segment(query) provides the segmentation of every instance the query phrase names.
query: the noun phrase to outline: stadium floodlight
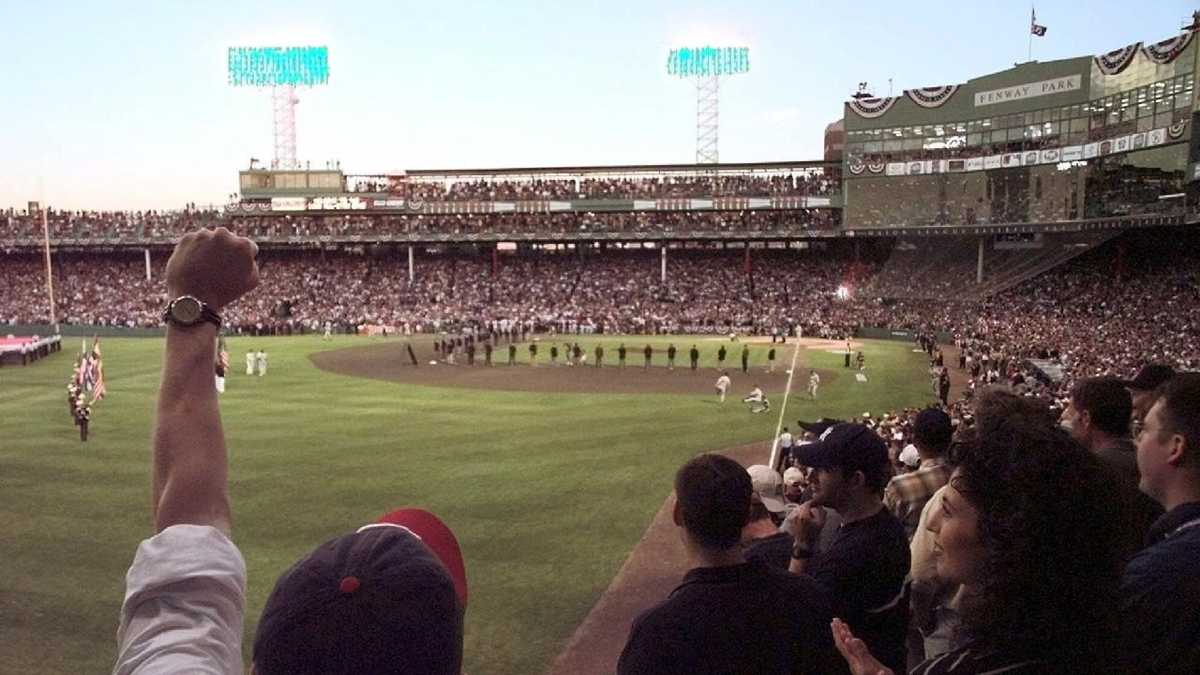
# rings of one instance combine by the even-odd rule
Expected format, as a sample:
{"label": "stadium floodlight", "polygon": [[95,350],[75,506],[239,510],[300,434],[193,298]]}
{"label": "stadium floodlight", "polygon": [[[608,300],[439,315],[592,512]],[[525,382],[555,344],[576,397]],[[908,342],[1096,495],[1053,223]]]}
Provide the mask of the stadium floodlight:
{"label": "stadium floodlight", "polygon": [[682,78],[695,78],[697,85],[697,110],[696,163],[719,163],[719,78],[750,72],[749,47],[716,47],[706,46],[701,47],[670,49],[667,65],[668,74]]}
{"label": "stadium floodlight", "polygon": [[295,107],[299,100],[296,95],[296,87],[311,87],[327,84],[329,76],[328,48],[324,46],[301,47],[231,47],[228,51],[228,71],[229,85],[238,87],[272,88],[274,139],[275,153],[273,168],[297,169]]}

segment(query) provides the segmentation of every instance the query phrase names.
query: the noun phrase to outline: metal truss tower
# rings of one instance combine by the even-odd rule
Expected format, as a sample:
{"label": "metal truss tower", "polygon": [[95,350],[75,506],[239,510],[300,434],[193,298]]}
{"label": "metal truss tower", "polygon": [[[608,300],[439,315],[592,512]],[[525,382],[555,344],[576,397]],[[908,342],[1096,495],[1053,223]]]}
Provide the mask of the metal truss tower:
{"label": "metal truss tower", "polygon": [[697,77],[696,153],[695,158],[696,164],[719,163],[719,75]]}
{"label": "metal truss tower", "polygon": [[749,49],[744,47],[725,47],[719,48],[707,47],[672,49],[668,59],[668,74],[684,78],[694,78],[696,82],[697,101],[696,120],[696,140],[695,163],[700,164],[719,164],[719,105],[720,77],[749,72]]}
{"label": "metal truss tower", "polygon": [[295,106],[299,102],[294,85],[277,85],[272,88],[273,111],[274,153],[273,168],[289,170],[298,168],[297,155],[296,120]]}

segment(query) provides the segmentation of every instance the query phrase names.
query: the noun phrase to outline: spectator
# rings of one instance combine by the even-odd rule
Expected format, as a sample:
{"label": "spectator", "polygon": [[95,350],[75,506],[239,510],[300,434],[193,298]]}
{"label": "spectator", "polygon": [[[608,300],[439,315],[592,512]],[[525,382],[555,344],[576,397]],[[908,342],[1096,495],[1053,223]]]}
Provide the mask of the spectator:
{"label": "spectator", "polygon": [[750,520],[743,530],[742,541],[747,561],[759,561],[783,571],[788,570],[793,542],[793,537],[778,527],[788,509],[783,480],[778,472],[765,465],[753,465],[746,469],[751,478],[752,487]]}
{"label": "spectator", "polygon": [[810,579],[793,576],[755,561],[746,562],[739,543],[750,512],[752,487],[748,472],[735,462],[719,455],[703,454],[688,462],[676,473],[673,518],[681,533],[692,569],[666,600],[640,615],[633,624],[616,670],[623,675],[637,673],[827,673],[831,664],[827,623],[831,615],[827,594]]}
{"label": "spectator", "polygon": [[[830,428],[821,440],[798,448],[799,463],[811,467],[812,500],[801,506],[790,571],[811,576],[833,595],[835,613],[856,629],[889,668],[904,669],[908,608],[903,585],[911,562],[903,525],[882,506],[882,493],[889,477],[887,447],[877,434],[862,424],[839,424]],[[814,548],[825,520],[824,505],[837,511],[843,523],[829,549],[818,552]]]}
{"label": "spectator", "polygon": [[461,672],[464,612],[468,598],[465,571],[457,541],[449,528],[431,513],[417,509],[401,509],[385,515],[381,520],[323,544],[282,574],[263,608],[253,646],[254,675],[310,675],[404,672],[457,675]]}
{"label": "spectator", "polygon": [[1133,379],[1123,382],[1132,397],[1132,417],[1139,425],[1145,418],[1156,397],[1156,392],[1159,387],[1174,376],[1174,370],[1169,366],[1161,364],[1147,364],[1141,368]]}
{"label": "spectator", "polygon": [[1061,422],[1074,439],[1102,460],[1112,471],[1116,488],[1126,502],[1119,525],[1128,534],[1127,555],[1131,555],[1141,548],[1151,524],[1162,514],[1162,510],[1154,500],[1138,490],[1140,478],[1137,465],[1136,448],[1130,437],[1132,402],[1130,394],[1121,381],[1110,377],[1097,377],[1080,379],[1072,389]]}
{"label": "spectator", "polygon": [[[980,410],[977,440],[960,446],[955,470],[941,497],[939,513],[929,520],[941,553],[936,560],[938,578],[963,586],[962,615],[966,644],[924,662],[910,672],[915,675],[950,673],[1099,673],[1116,671],[1118,646],[1113,637],[1117,627],[1116,586],[1120,571],[1119,534],[1110,525],[1120,508],[1102,464],[1055,426],[1043,407],[1006,395],[989,411]],[[835,621],[835,641],[854,672],[876,675],[890,671],[869,654],[868,645],[852,636],[844,624]]]}
{"label": "spectator", "polygon": [[788,503],[798,505],[808,500],[811,496],[807,490],[807,481],[804,470],[794,466],[790,466],[783,472],[784,490],[784,496]]}
{"label": "spectator", "polygon": [[950,470],[944,459],[952,439],[953,429],[950,417],[940,409],[930,408],[920,412],[913,423],[913,443],[920,459],[916,470],[893,477],[888,483],[884,491],[884,505],[904,526],[907,538],[911,541],[923,509],[932,494],[948,482]]}
{"label": "spectator", "polygon": [[1150,408],[1136,448],[1142,489],[1167,511],[1151,528],[1148,539],[1149,546],[1136,555],[1127,566],[1121,585],[1121,613],[1126,631],[1121,639],[1130,673],[1200,673],[1200,555],[1200,374],[1178,374],[1164,384],[1157,402]]}
{"label": "spectator", "polygon": [[[246,569],[242,556],[230,538],[232,522],[227,483],[227,454],[211,372],[218,328],[207,320],[187,326],[168,324],[153,443],[153,515],[157,534],[141,543],[126,577],[126,589],[118,632],[118,652],[114,673],[157,672],[206,672],[231,673],[242,672],[241,642],[244,616]],[[172,299],[192,295],[216,313],[258,284],[254,244],[220,229],[183,236],[167,265],[167,288]]]}

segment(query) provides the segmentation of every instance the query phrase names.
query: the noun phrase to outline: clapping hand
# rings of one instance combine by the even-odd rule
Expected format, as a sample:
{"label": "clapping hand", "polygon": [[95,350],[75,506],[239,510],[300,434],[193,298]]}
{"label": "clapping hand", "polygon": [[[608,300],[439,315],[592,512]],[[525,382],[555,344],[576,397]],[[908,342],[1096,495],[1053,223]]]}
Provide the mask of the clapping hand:
{"label": "clapping hand", "polygon": [[831,628],[835,646],[848,663],[852,675],[894,675],[893,671],[883,665],[872,655],[864,642],[854,636],[850,629],[842,620],[836,618],[832,621]]}

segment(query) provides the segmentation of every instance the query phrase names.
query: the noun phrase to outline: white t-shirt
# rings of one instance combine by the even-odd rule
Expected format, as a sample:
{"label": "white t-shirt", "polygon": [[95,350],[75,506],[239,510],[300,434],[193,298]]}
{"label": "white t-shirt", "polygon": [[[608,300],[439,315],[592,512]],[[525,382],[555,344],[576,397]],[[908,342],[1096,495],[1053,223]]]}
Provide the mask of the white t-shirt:
{"label": "white t-shirt", "polygon": [[113,675],[185,673],[240,675],[244,670],[241,652],[245,607],[246,567],[240,551],[225,534],[213,527],[193,525],[175,525],[141,542],[126,577],[126,590],[117,637],[118,653]]}
{"label": "white t-shirt", "polygon": [[793,435],[789,432],[783,432],[779,437],[779,446],[782,448],[791,448],[793,444]]}
{"label": "white t-shirt", "polygon": [[716,389],[726,390],[730,386],[731,382],[730,378],[724,375],[719,377],[716,383]]}

